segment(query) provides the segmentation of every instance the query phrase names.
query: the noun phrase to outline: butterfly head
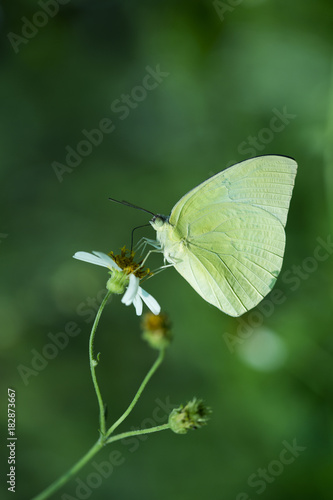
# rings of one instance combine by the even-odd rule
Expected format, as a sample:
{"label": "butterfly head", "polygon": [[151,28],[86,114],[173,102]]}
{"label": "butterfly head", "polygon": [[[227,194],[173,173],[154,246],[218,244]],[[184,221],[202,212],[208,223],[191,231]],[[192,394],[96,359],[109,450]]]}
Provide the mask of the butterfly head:
{"label": "butterfly head", "polygon": [[154,215],[152,219],[151,218],[150,223],[152,226],[156,231],[161,230],[164,225],[168,222],[169,218],[170,217],[162,215],[160,214],[156,214],[158,215]]}

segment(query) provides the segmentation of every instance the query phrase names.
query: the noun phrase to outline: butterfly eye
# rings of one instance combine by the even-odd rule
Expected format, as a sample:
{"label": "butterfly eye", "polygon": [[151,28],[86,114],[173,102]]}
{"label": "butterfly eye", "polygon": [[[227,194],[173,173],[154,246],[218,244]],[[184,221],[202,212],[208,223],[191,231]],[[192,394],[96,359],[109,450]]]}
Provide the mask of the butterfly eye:
{"label": "butterfly eye", "polygon": [[155,229],[160,228],[164,225],[166,218],[162,216],[158,215],[155,215],[151,221],[152,224]]}

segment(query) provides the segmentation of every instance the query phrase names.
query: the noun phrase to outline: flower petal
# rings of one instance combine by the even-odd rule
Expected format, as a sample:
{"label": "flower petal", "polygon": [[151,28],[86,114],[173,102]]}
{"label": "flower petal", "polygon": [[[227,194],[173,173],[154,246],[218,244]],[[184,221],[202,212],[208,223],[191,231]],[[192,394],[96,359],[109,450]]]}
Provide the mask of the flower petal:
{"label": "flower petal", "polygon": [[138,295],[139,295],[153,314],[157,315],[161,312],[161,307],[158,303],[154,297],[153,297],[147,292],[140,287],[139,288]]}
{"label": "flower petal", "polygon": [[82,251],[78,251],[80,252],[76,252],[73,256],[73,258],[100,266],[107,267],[109,266],[99,257],[97,257],[90,253]]}
{"label": "flower petal", "polygon": [[121,269],[110,256],[102,252],[93,251],[93,254],[97,255],[105,264],[105,266],[111,269],[115,269],[119,271],[121,271]]}
{"label": "flower petal", "polygon": [[130,274],[129,280],[129,284],[126,291],[123,296],[121,302],[125,304],[125,305],[129,305],[132,304],[138,292],[139,286],[139,278],[137,278],[134,274]]}
{"label": "flower petal", "polygon": [[134,297],[133,304],[136,310],[136,313],[139,317],[142,313],[143,309],[143,304],[140,296],[138,294]]}

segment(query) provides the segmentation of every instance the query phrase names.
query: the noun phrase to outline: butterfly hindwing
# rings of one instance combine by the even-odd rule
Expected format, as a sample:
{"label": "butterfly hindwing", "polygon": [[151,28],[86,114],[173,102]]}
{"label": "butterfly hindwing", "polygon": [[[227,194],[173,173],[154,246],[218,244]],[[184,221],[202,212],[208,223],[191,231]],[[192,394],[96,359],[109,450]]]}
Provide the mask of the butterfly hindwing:
{"label": "butterfly hindwing", "polygon": [[[179,248],[179,253],[173,254],[176,269],[205,300],[232,316],[238,316],[257,305],[271,290],[281,269],[285,244],[285,233],[282,225],[277,219],[261,209],[254,207],[244,207],[230,203],[225,203],[205,211],[205,215],[190,224],[187,241],[183,248]],[[202,232],[202,227],[206,229]]]}

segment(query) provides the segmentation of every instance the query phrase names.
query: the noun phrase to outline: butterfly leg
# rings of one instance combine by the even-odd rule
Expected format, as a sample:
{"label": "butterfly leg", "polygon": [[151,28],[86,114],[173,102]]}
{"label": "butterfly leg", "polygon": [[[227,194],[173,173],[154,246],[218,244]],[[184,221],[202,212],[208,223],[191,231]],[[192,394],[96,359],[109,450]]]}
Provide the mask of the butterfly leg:
{"label": "butterfly leg", "polygon": [[147,245],[150,245],[157,249],[161,247],[160,246],[156,239],[155,240],[144,237],[142,238],[141,238],[135,247],[135,252],[138,252],[142,248],[141,255],[143,254],[145,250]]}
{"label": "butterfly leg", "polygon": [[156,270],[151,271],[151,274],[144,278],[144,282],[153,276],[155,276],[167,268],[174,266],[172,265],[174,264],[167,264],[160,267],[155,269]]}
{"label": "butterfly leg", "polygon": [[145,257],[142,262],[140,267],[143,267],[144,266],[146,261],[150,255],[150,254],[155,253],[161,253],[162,251],[160,245],[159,247],[153,250],[148,251],[147,255]]}

